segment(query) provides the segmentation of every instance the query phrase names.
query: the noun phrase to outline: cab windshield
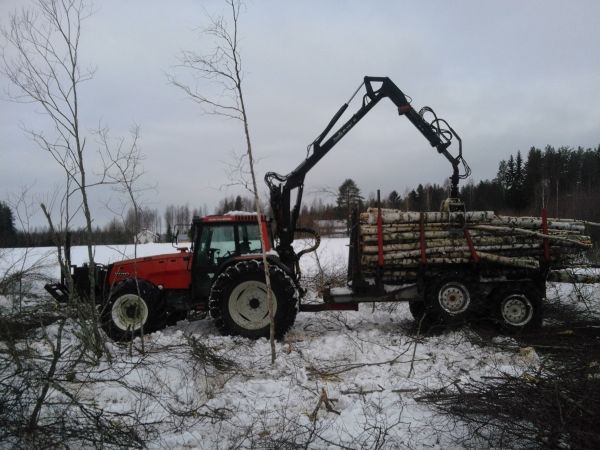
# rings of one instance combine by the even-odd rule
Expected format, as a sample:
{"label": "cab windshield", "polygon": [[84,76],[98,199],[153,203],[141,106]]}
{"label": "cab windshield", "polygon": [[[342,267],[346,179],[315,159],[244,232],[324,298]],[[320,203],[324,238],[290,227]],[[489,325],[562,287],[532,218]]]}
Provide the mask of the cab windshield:
{"label": "cab windshield", "polygon": [[207,265],[218,265],[226,259],[235,256],[262,252],[262,248],[259,229],[257,223],[247,222],[249,223],[228,223],[204,224],[198,240],[198,260]]}

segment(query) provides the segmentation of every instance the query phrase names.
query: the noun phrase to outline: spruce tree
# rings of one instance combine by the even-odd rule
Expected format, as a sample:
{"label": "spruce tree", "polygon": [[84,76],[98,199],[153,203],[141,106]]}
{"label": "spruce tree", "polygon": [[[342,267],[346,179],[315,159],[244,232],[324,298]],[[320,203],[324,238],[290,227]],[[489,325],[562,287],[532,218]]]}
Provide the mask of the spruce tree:
{"label": "spruce tree", "polygon": [[347,179],[338,187],[337,206],[341,217],[345,218],[347,225],[347,233],[349,233],[350,225],[350,219],[353,208],[360,208],[363,198],[361,195],[360,191],[353,179]]}
{"label": "spruce tree", "polygon": [[16,231],[14,223],[14,217],[11,209],[8,205],[1,201],[0,202],[0,246],[9,246],[14,244],[16,235]]}

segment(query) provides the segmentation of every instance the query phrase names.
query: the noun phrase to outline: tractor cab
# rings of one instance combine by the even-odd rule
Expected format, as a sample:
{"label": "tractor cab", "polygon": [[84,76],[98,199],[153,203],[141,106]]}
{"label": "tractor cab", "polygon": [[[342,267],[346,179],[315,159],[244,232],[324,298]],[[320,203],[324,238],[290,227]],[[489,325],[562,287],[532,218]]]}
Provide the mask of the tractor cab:
{"label": "tractor cab", "polygon": [[[193,253],[192,264],[192,297],[197,300],[207,299],[215,276],[219,274],[232,263],[244,259],[255,259],[262,253],[263,249],[261,242],[259,226],[256,219],[256,214],[246,213],[248,214],[230,214],[214,216],[194,217],[192,224]],[[268,237],[267,252],[272,248],[272,235],[263,216],[261,223]]]}

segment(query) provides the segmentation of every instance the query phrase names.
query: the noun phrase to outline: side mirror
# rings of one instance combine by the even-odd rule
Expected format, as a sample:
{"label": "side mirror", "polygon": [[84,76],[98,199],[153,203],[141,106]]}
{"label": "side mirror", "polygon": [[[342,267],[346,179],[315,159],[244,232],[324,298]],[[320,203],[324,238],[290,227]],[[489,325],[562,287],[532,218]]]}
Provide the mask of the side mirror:
{"label": "side mirror", "polygon": [[189,226],[184,225],[180,224],[176,224],[174,228],[172,239],[172,246],[181,251],[182,250],[188,250],[187,246],[180,247],[179,244],[179,237],[180,233],[182,233],[184,237],[184,243],[185,241],[185,237],[189,237],[189,232],[186,232],[186,230],[189,230]]}

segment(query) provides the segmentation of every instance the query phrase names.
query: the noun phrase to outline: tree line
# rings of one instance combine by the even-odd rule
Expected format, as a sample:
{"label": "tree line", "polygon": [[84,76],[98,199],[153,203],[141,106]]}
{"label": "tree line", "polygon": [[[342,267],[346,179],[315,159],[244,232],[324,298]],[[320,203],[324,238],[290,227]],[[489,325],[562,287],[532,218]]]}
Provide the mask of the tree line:
{"label": "tree line", "polygon": [[[173,239],[176,230],[187,234],[193,215],[201,216],[206,215],[206,206],[191,209],[188,204],[182,205],[169,204],[165,209],[162,216],[158,209],[139,207],[137,211],[137,218],[135,208],[130,208],[120,217],[114,217],[104,226],[97,226],[92,229],[91,236],[94,245],[118,244],[133,244],[136,235],[143,230],[147,230],[155,234],[157,242],[169,242]],[[4,202],[0,202],[0,247],[30,247],[55,246],[55,234],[47,227],[33,227],[27,230],[21,230],[17,229],[12,209]],[[85,227],[70,227],[71,245],[85,245],[88,232]]]}
{"label": "tree line", "polygon": [[[553,147],[549,145],[542,149],[531,147],[525,158],[520,151],[499,162],[496,177],[475,183],[471,181],[461,187],[460,194],[467,210],[488,210],[503,214],[528,215],[539,216],[543,207],[547,209],[549,216],[570,218],[600,222],[600,145],[594,148]],[[356,207],[360,209],[378,205],[377,199],[372,193],[366,201],[353,180],[346,180],[338,189],[335,204],[318,199],[313,200],[312,204],[303,206],[301,217],[302,224],[308,226],[318,219],[347,220],[352,209]],[[437,211],[449,194],[449,182],[442,184],[420,184],[415,188],[405,190],[404,195],[395,190],[381,196],[381,207],[415,211]]]}
{"label": "tree line", "polygon": [[525,160],[519,152],[500,162],[496,178],[482,181],[477,184],[471,183],[462,187],[461,194],[468,209],[494,210],[499,212],[532,215],[539,215],[542,208],[546,208],[550,216],[571,218],[594,221],[600,221],[600,145],[594,148],[553,147],[549,145],[542,149],[531,147]]}
{"label": "tree line", "polygon": [[[468,210],[490,210],[501,214],[540,215],[542,208],[546,208],[550,216],[572,218],[600,222],[600,145],[594,148],[554,147],[549,145],[542,149],[531,147],[525,158],[520,151],[499,162],[496,178],[470,182],[461,187],[460,194]],[[169,204],[161,215],[157,209],[140,208],[137,226],[131,208],[122,218],[114,218],[103,227],[95,227],[93,234],[94,244],[119,244],[132,243],[135,235],[141,230],[150,230],[164,241],[172,240],[176,230],[186,232],[193,216],[209,215],[208,206],[190,208],[189,204],[181,205]],[[332,221],[337,220],[347,221],[354,208],[362,209],[377,205],[377,200],[373,194],[365,199],[355,181],[347,178],[334,193],[335,201],[327,201],[323,195],[302,206],[299,222],[301,226],[314,226],[316,220]],[[381,207],[417,211],[438,211],[442,201],[448,197],[449,183],[435,184],[420,184],[415,188],[405,190],[403,196],[395,189],[381,197]],[[0,247],[53,245],[51,233],[42,227],[25,233],[16,229],[12,209],[5,203],[0,201]],[[216,215],[230,211],[256,211],[254,198],[238,195],[230,195],[220,200],[214,211]],[[84,240],[84,230],[72,231],[72,245],[82,244]]]}

